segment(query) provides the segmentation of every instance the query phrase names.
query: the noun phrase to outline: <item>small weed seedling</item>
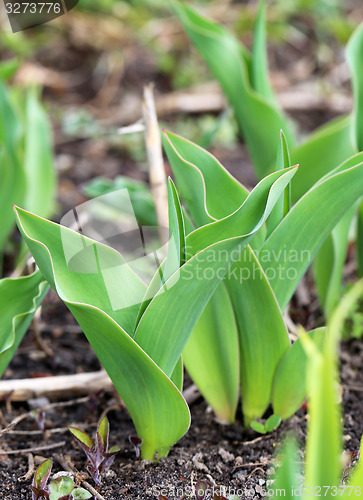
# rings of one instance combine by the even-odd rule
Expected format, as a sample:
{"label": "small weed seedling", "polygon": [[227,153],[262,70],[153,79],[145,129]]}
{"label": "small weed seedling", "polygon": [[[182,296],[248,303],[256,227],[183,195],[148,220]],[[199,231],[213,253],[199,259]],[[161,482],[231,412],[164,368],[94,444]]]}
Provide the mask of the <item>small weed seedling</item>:
{"label": "small weed seedling", "polygon": [[115,455],[120,449],[118,446],[114,446],[110,449],[108,449],[109,432],[109,421],[105,415],[99,423],[96,435],[96,439],[94,440],[86,433],[76,428],[72,427],[68,428],[76,439],[85,453],[90,463],[86,467],[88,471],[97,485],[101,485],[102,473],[110,467],[114,461]]}
{"label": "small weed seedling", "polygon": [[273,414],[264,423],[256,421],[251,422],[251,427],[257,432],[263,434],[265,434],[273,431],[278,428],[281,422],[281,418],[277,415]]}
{"label": "small weed seedling", "polygon": [[52,480],[48,486],[47,484],[50,476],[53,463],[51,457],[39,465],[35,473],[32,484],[30,488],[32,492],[32,500],[44,499],[55,500],[75,500],[88,499],[92,498],[92,494],[83,488],[74,488],[74,482],[69,476],[60,476]]}

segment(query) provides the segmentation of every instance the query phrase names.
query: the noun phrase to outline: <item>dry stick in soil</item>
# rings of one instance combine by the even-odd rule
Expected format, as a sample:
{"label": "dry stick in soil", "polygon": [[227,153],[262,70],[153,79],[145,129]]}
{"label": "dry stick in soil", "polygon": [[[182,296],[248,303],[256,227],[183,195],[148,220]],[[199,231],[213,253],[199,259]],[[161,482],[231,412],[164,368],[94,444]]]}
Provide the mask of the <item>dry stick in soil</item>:
{"label": "dry stick in soil", "polygon": [[66,427],[61,427],[57,428],[47,429],[44,431],[39,429],[37,430],[13,430],[8,432],[9,435],[28,436],[43,435],[62,434],[66,433],[69,429]]}
{"label": "dry stick in soil", "polygon": [[166,229],[169,225],[168,220],[168,202],[167,181],[164,166],[162,151],[160,132],[155,108],[155,104],[153,94],[153,85],[144,86],[143,112],[145,127],[145,137],[149,167],[149,173],[151,189],[155,205],[161,240],[162,244],[168,243],[168,235]]}
{"label": "dry stick in soil", "polygon": [[45,445],[23,449],[11,450],[0,450],[0,455],[14,455],[26,453],[30,453],[48,450],[64,446],[66,443],[66,441],[61,441],[61,442],[49,444],[50,445]]}
{"label": "dry stick in soil", "polygon": [[0,398],[8,396],[11,401],[26,401],[33,398],[42,397],[58,398],[80,396],[98,392],[101,390],[108,392],[113,392],[114,388],[112,383],[104,369],[96,372],[83,373],[72,375],[64,375],[52,377],[47,377],[0,381]]}
{"label": "dry stick in soil", "polygon": [[[33,398],[42,397],[55,398],[85,394],[94,394],[102,390],[105,392],[114,392],[114,387],[106,372],[103,370],[96,372],[91,372],[72,375],[64,375],[60,376],[24,379],[0,381],[0,398],[8,397],[9,401],[27,401]],[[194,402],[201,396],[197,388],[194,384],[184,390],[183,395],[189,405]]]}
{"label": "dry stick in soil", "polygon": [[[37,411],[42,412],[47,411],[51,409],[70,406],[77,404],[81,404],[89,401],[90,395],[86,397],[80,398],[69,401],[54,403],[45,406],[37,409]],[[27,418],[33,418],[33,410],[16,417],[10,424],[8,424],[4,429],[0,430],[0,437],[1,437],[9,432],[14,429],[16,425]]]}

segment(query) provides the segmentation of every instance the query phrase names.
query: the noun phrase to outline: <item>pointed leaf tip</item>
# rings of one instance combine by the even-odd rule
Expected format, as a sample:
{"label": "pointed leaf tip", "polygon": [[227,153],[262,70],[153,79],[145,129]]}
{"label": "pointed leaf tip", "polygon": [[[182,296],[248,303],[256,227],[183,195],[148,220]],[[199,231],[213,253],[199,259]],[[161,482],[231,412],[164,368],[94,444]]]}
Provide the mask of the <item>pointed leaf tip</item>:
{"label": "pointed leaf tip", "polygon": [[103,447],[104,451],[107,451],[108,446],[109,428],[109,422],[107,418],[107,416],[104,416],[100,422],[98,428],[98,432],[101,438],[103,443]]}
{"label": "pointed leaf tip", "polygon": [[92,449],[94,445],[94,441],[84,432],[78,429],[73,427],[69,427],[69,430],[78,441],[87,447],[91,450]]}

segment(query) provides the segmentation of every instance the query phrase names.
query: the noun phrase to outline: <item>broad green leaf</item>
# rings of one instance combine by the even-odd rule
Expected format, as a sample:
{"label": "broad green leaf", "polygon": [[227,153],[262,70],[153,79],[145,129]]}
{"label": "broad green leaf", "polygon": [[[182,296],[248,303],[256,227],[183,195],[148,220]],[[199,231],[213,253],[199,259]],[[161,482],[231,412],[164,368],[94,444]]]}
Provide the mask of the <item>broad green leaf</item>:
{"label": "broad green leaf", "polygon": [[251,84],[253,89],[260,95],[270,102],[273,106],[277,106],[277,102],[269,80],[268,67],[266,41],[266,24],[265,15],[266,7],[264,2],[260,2],[254,33],[252,53],[251,64]]}
{"label": "broad green leaf", "polygon": [[166,258],[157,269],[146,291],[142,302],[140,306],[133,331],[133,334],[142,316],[150,302],[160,288],[185,261],[185,227],[183,214],[178,195],[173,181],[169,177],[168,182],[168,206],[169,232],[168,253]]}
{"label": "broad green leaf", "polygon": [[[161,456],[166,455],[171,447],[188,430],[190,419],[189,410],[181,393],[155,363],[117,322],[134,325],[138,308],[130,306],[122,309],[127,297],[141,301],[145,292],[145,285],[141,285],[117,252],[68,229],[31,214],[21,209],[16,209],[17,215],[21,231],[43,274],[64,301],[80,325],[127,407],[135,425],[138,435],[142,440],[141,453],[143,458],[154,459],[155,453]],[[65,250],[73,250],[73,260],[66,257]],[[110,301],[114,304],[119,301],[120,310],[114,311]],[[111,271],[114,282],[109,285],[107,275]],[[98,256],[96,267],[91,257]]]}
{"label": "broad green leaf", "polygon": [[[249,77],[250,68],[248,64],[249,56],[245,48],[225,29],[200,15],[190,6],[179,3],[173,3],[174,9],[189,37],[205,61],[211,71],[221,86],[235,112],[238,123],[246,142],[258,175],[262,177],[271,171],[276,159],[276,148],[281,128],[286,132],[288,143],[292,146],[293,140],[292,133],[282,112],[263,96],[254,90]],[[258,23],[255,50],[261,54],[261,32]],[[261,74],[256,75],[258,61],[256,61],[254,73],[258,80],[258,85],[261,86]]]}
{"label": "broad green leaf", "polygon": [[[60,288],[58,292],[61,298],[71,302],[81,301],[99,308],[107,313],[132,336],[139,305],[146,291],[146,285],[131,269],[117,251],[103,244],[94,241],[68,228],[41,218],[21,209],[16,209],[17,213],[21,214],[21,229],[28,235],[27,244],[31,252],[38,257],[37,263],[44,277],[53,288],[57,289],[55,276],[61,276],[62,280]],[[51,255],[53,258],[51,267],[49,259]],[[124,282],[128,285],[121,286]]]}
{"label": "broad green leaf", "polygon": [[201,250],[219,241],[235,238],[246,228],[246,235],[251,239],[263,225],[267,217],[268,217],[283,191],[291,179],[297,170],[297,167],[291,167],[290,169],[286,169],[285,173],[281,172],[276,172],[271,174],[260,181],[243,203],[240,208],[233,213],[222,219],[213,222],[197,229],[187,236],[187,250],[190,255],[195,255]]}
{"label": "broad green leaf", "polygon": [[184,368],[183,359],[181,355],[170,377],[171,380],[178,389],[180,391],[182,391],[183,387],[184,379]]}
{"label": "broad green leaf", "polygon": [[[147,459],[153,459],[156,453],[161,457],[167,455],[171,446],[183,436],[188,429],[190,422],[190,414],[186,403],[182,395],[172,382],[146,354],[112,319],[99,309],[83,304],[68,304],[69,308],[79,323],[126,405],[133,421],[139,438],[143,440],[141,447],[141,457]],[[99,334],[105,331],[106,335]]]}
{"label": "broad green leaf", "polygon": [[[247,198],[249,191],[232,176],[214,156],[199,146],[179,136],[164,130],[163,138],[164,146],[174,174],[180,194],[187,207],[189,213],[197,227],[202,226],[217,219],[223,218],[240,208],[242,202]],[[251,244],[255,248],[259,248],[265,240],[265,227],[263,226],[255,236]]]}
{"label": "broad green leaf", "polygon": [[291,151],[291,160],[292,164],[298,163],[300,167],[291,185],[291,195],[293,204],[297,202],[318,180],[331,171],[338,165],[356,153],[358,151],[352,146],[351,135],[351,116],[347,115],[333,120],[322,126],[318,130],[311,134],[305,142]]}
{"label": "broad green leaf", "polygon": [[0,144],[4,144],[10,150],[15,150],[21,135],[21,126],[17,117],[10,99],[9,93],[4,85],[0,79],[0,118],[1,116],[0,125]]}
{"label": "broad green leaf", "polygon": [[238,327],[240,354],[240,375],[242,399],[242,409],[246,428],[250,425],[251,421],[262,416],[271,400],[272,383],[276,369],[285,352],[289,349],[290,343],[287,331],[277,302],[267,278],[260,264],[252,250],[248,246],[239,259],[232,267],[226,278],[226,285],[230,295]]}
{"label": "broad green leaf", "polygon": [[304,273],[316,254],[319,248],[340,219],[363,193],[363,154],[358,154],[345,162],[318,182],[307,194],[297,202],[271,235],[258,253],[258,257],[265,272],[270,269],[270,275],[267,275],[281,308],[284,310]]}
{"label": "broad green leaf", "polygon": [[325,241],[317,254],[313,268],[316,285],[320,304],[321,304],[326,317],[329,317],[335,307],[338,303],[341,295],[343,274],[349,240],[349,233],[353,217],[356,211],[356,204],[347,211],[338,223],[332,232]]}
{"label": "broad green leaf", "polygon": [[38,271],[29,276],[14,279],[6,278],[0,280],[0,315],[1,319],[0,326],[0,376],[3,374],[25,334],[34,315],[37,309],[43,300],[49,288],[40,272]]}
{"label": "broad green leaf", "polygon": [[[185,230],[183,214],[178,195],[173,182],[169,177],[168,184],[169,230],[170,236],[168,246],[168,253],[166,258],[158,268],[145,293],[145,295],[139,309],[134,329],[135,330],[142,316],[150,302],[160,288],[185,261]],[[172,381],[180,391],[182,390],[184,371],[182,358],[180,357],[170,377]]]}
{"label": "broad green leaf", "polygon": [[[300,336],[291,347],[286,352],[278,365],[274,376],[272,390],[272,402],[274,413],[278,415],[283,419],[289,418],[299,409],[307,395],[306,384],[306,379],[308,359],[302,345]],[[320,328],[301,335],[308,335],[321,351],[325,336],[325,328]]]}
{"label": "broad green leaf", "polygon": [[45,217],[50,215],[54,208],[54,204],[56,188],[56,181],[55,168],[53,162],[53,158],[51,132],[51,125],[47,117],[45,112],[38,99],[38,93],[37,89],[33,88],[28,93],[26,105],[25,149],[24,156],[25,161],[26,183],[26,194],[24,204],[27,209],[40,215]]}
{"label": "broad green leaf", "polygon": [[361,24],[354,32],[347,45],[346,56],[351,72],[354,101],[354,108],[352,126],[353,143],[356,150],[363,151],[363,61],[362,57],[363,47],[363,24]]}
{"label": "broad green leaf", "polygon": [[188,372],[197,385],[204,398],[212,407],[217,416],[224,420],[234,421],[238,401],[239,387],[239,351],[237,330],[232,305],[224,284],[221,282],[207,304],[188,341],[183,351],[183,360]]}
{"label": "broad green leaf", "polygon": [[[189,234],[185,242],[189,259],[166,283],[150,303],[139,323],[134,338],[156,362],[166,374],[170,375],[188,339],[209,299],[239,253],[261,227],[270,213],[277,200],[294,174],[296,169],[292,168],[282,173],[278,172],[271,174],[260,182],[237,211],[225,218],[206,225]],[[180,299],[184,304],[180,308]]]}
{"label": "broad green leaf", "polygon": [[[203,395],[221,419],[234,421],[239,389],[239,365],[238,340],[234,315],[228,294],[223,284],[220,284],[209,301],[183,351],[183,360],[189,373]],[[228,215],[238,209],[248,195],[248,191],[230,175],[226,169],[209,153],[195,144],[165,130],[163,136],[165,148],[182,196],[194,221],[200,226]]]}
{"label": "broad green leaf", "polygon": [[[363,23],[355,31],[350,39],[347,47],[346,54],[352,77],[352,83],[354,99],[354,105],[351,134],[353,142],[357,150],[363,151],[363,79],[362,75],[363,67],[362,57],[363,45]],[[357,226],[357,255],[358,271],[361,277],[363,274],[363,226],[362,222],[363,204],[361,204],[358,211]]]}
{"label": "broad green leaf", "polygon": [[[185,253],[186,241],[185,228],[183,214],[178,195],[173,181],[169,177],[168,181],[169,215],[169,230],[172,237],[169,241],[168,248],[168,253],[165,262],[165,269],[163,272],[163,282],[167,281],[178,268],[185,263]],[[180,357],[171,375],[171,379],[178,389],[182,391],[183,381],[183,359]]]}
{"label": "broad green leaf", "polygon": [[277,470],[274,477],[275,480],[271,488],[274,492],[273,498],[278,498],[283,497],[292,500],[301,495],[302,490],[300,490],[299,485],[300,468],[298,464],[298,447],[295,439],[289,436],[278,453],[277,460],[281,464]]}
{"label": "broad green leaf", "polygon": [[[253,351],[251,359],[246,367],[241,366],[241,374],[243,378],[243,401],[246,397],[246,410],[251,406],[250,398],[254,405],[260,404],[255,416],[260,416],[270,401],[272,377],[278,362],[289,345],[287,334],[276,301],[268,284],[253,283],[251,277],[246,293],[242,293],[247,279],[246,272],[253,274],[257,272],[249,267],[258,265],[252,256],[246,268],[238,263],[231,267],[226,279],[227,286],[233,287],[236,314],[241,316],[240,325],[244,329],[239,334],[243,344],[252,342],[255,335],[260,338],[262,357],[258,357],[258,351]],[[235,212],[239,202],[247,197],[247,191],[231,177],[213,156],[189,142],[172,134],[165,134],[166,150],[177,181],[181,188],[181,194],[194,220],[203,225],[215,215],[223,216]],[[223,401],[237,392],[231,377],[229,392],[224,391],[222,383],[227,373],[238,370],[238,356],[227,372],[222,361],[231,358],[230,347],[235,344],[233,328],[226,329],[232,335],[225,338],[224,343],[217,338],[210,342],[210,337],[217,333],[218,323],[213,327],[213,313],[218,314],[218,306],[212,297],[185,348],[185,362],[188,370],[204,396],[211,403],[214,410],[218,415],[222,415],[221,410],[225,406],[224,419],[227,411],[231,412],[234,405],[218,404],[218,398]],[[267,324],[269,315],[255,315],[256,321],[250,330],[247,319],[250,315],[250,303],[258,304],[263,295],[263,303],[269,303],[274,312],[273,316],[280,328],[274,340],[271,335],[271,328]],[[220,361],[215,363],[215,370],[207,366],[203,352],[215,351],[218,345]],[[228,313],[230,325],[235,323],[233,310]],[[251,353],[247,351],[243,357],[243,364]],[[247,295],[247,309],[241,303]],[[228,308],[224,307],[224,312],[226,325]],[[216,390],[207,392],[207,387],[212,389],[212,380]],[[286,151],[282,152],[286,167]],[[251,372],[251,377],[246,380],[246,373]],[[243,318],[242,311],[247,311],[247,317]],[[192,194],[188,186],[195,186]],[[198,373],[200,362],[204,366]],[[249,247],[243,255],[249,255]],[[238,255],[238,259],[244,261],[243,257]],[[206,374],[210,371],[209,380]],[[258,273],[264,274],[259,268]],[[243,299],[238,299],[239,293]],[[230,401],[235,401],[235,395]],[[230,413],[229,420],[234,415]],[[219,383],[215,381],[218,376]],[[274,347],[271,351],[271,343]]]}

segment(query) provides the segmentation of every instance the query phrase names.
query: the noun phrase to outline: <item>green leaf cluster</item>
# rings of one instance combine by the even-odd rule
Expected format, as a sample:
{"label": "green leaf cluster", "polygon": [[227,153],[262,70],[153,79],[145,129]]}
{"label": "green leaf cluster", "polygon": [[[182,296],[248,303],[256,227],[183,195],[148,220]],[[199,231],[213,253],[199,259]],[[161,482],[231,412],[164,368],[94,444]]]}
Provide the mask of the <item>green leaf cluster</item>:
{"label": "green leaf cluster", "polygon": [[85,453],[89,462],[87,469],[97,485],[101,485],[102,475],[113,463],[115,455],[120,449],[117,445],[109,449],[109,422],[106,415],[104,416],[99,423],[96,435],[96,439],[94,440],[85,432],[71,426],[69,429]]}
{"label": "green leaf cluster", "polygon": [[[50,222],[23,209],[16,208],[19,228],[44,278],[54,288],[76,318],[125,403],[135,424],[138,436],[142,440],[141,457],[154,460],[167,454],[171,446],[187,431],[190,421],[189,409],[181,393],[183,380],[181,354],[206,305],[241,252],[260,230],[295,173],[295,167],[272,173],[263,179],[252,192],[234,199],[239,204],[232,213],[225,214],[186,234],[186,223],[174,184],[170,179],[168,188],[169,204],[169,228],[171,239],[167,256],[149,285],[145,284],[117,251],[63,226]],[[205,270],[212,271],[212,278],[205,274]],[[213,258],[219,253],[220,259]]]}
{"label": "green leaf cluster", "polygon": [[[283,314],[302,277],[321,246],[337,223],[363,194],[363,153],[354,156],[332,171],[312,187],[305,195],[290,207],[290,190],[289,185],[275,204],[266,223],[239,255],[206,306],[183,352],[183,358],[187,369],[203,395],[220,418],[230,421],[234,421],[240,388],[245,426],[262,417],[271,402],[275,417],[288,418],[299,408],[307,394],[305,379],[307,360],[301,344],[303,338],[309,337],[319,349],[325,336],[324,328],[305,333],[291,346]],[[232,177],[215,158],[203,149],[180,137],[170,133],[164,133],[164,144],[190,223],[191,236],[193,225],[202,228],[238,209],[238,201],[248,196],[247,190]],[[286,140],[282,134],[278,166],[280,173],[291,168]]]}
{"label": "green leaf cluster", "polygon": [[180,203],[177,191],[171,179],[168,186],[170,240],[167,255],[148,286],[144,283],[116,250],[19,208],[16,212],[20,230],[46,281],[54,288],[78,321],[129,410],[141,442],[141,457],[154,460],[167,454],[171,446],[187,431],[190,421],[189,410],[182,395],[183,371],[182,355],[188,371],[218,416],[233,422],[241,387],[243,413],[246,426],[263,415],[269,404],[273,404],[274,416],[263,430],[270,430],[282,419],[290,417],[301,405],[308,392],[305,380],[307,357],[302,345],[308,338],[319,351],[325,337],[325,328],[305,333],[291,346],[283,316],[283,312],[299,282],[320,246],[340,219],[363,193],[363,154],[355,155],[324,177],[290,208],[290,183],[298,168],[290,166],[288,147],[282,134],[278,169],[262,179],[250,193],[230,175],[212,155],[189,141],[164,131],[164,144],[184,205]]}
{"label": "green leaf cluster", "polygon": [[39,90],[34,87],[26,90],[25,95],[19,93],[15,87],[10,91],[4,82],[0,79],[0,208],[2,216],[2,223],[0,229],[0,251],[3,252],[10,233],[15,225],[14,213],[12,208],[13,204],[19,204],[44,216],[49,216],[53,212],[56,187],[56,178],[53,160],[51,129],[50,123],[39,99]]}
{"label": "green leaf cluster", "polygon": [[[321,178],[350,157],[363,149],[363,128],[362,124],[363,102],[362,55],[363,45],[363,25],[359,26],[353,34],[347,47],[347,59],[351,71],[354,96],[354,109],[349,115],[338,118],[324,125],[306,138],[299,145],[296,135],[296,127],[287,120],[277,103],[269,80],[266,49],[265,6],[261,1],[256,22],[252,50],[250,51],[243,45],[226,29],[201,15],[191,6],[175,1],[173,7],[188,36],[221,86],[234,112],[259,178],[275,169],[278,137],[281,129],[284,131],[291,154],[292,164],[299,163],[300,167],[291,184],[291,196],[294,203],[298,200]],[[326,315],[330,315],[339,301],[342,289],[342,274],[348,245],[349,231],[355,211],[353,207],[339,222],[318,253],[314,265],[314,273],[320,302]],[[362,209],[358,213],[358,227],[357,236],[359,269],[363,268],[361,261],[362,229]]]}

